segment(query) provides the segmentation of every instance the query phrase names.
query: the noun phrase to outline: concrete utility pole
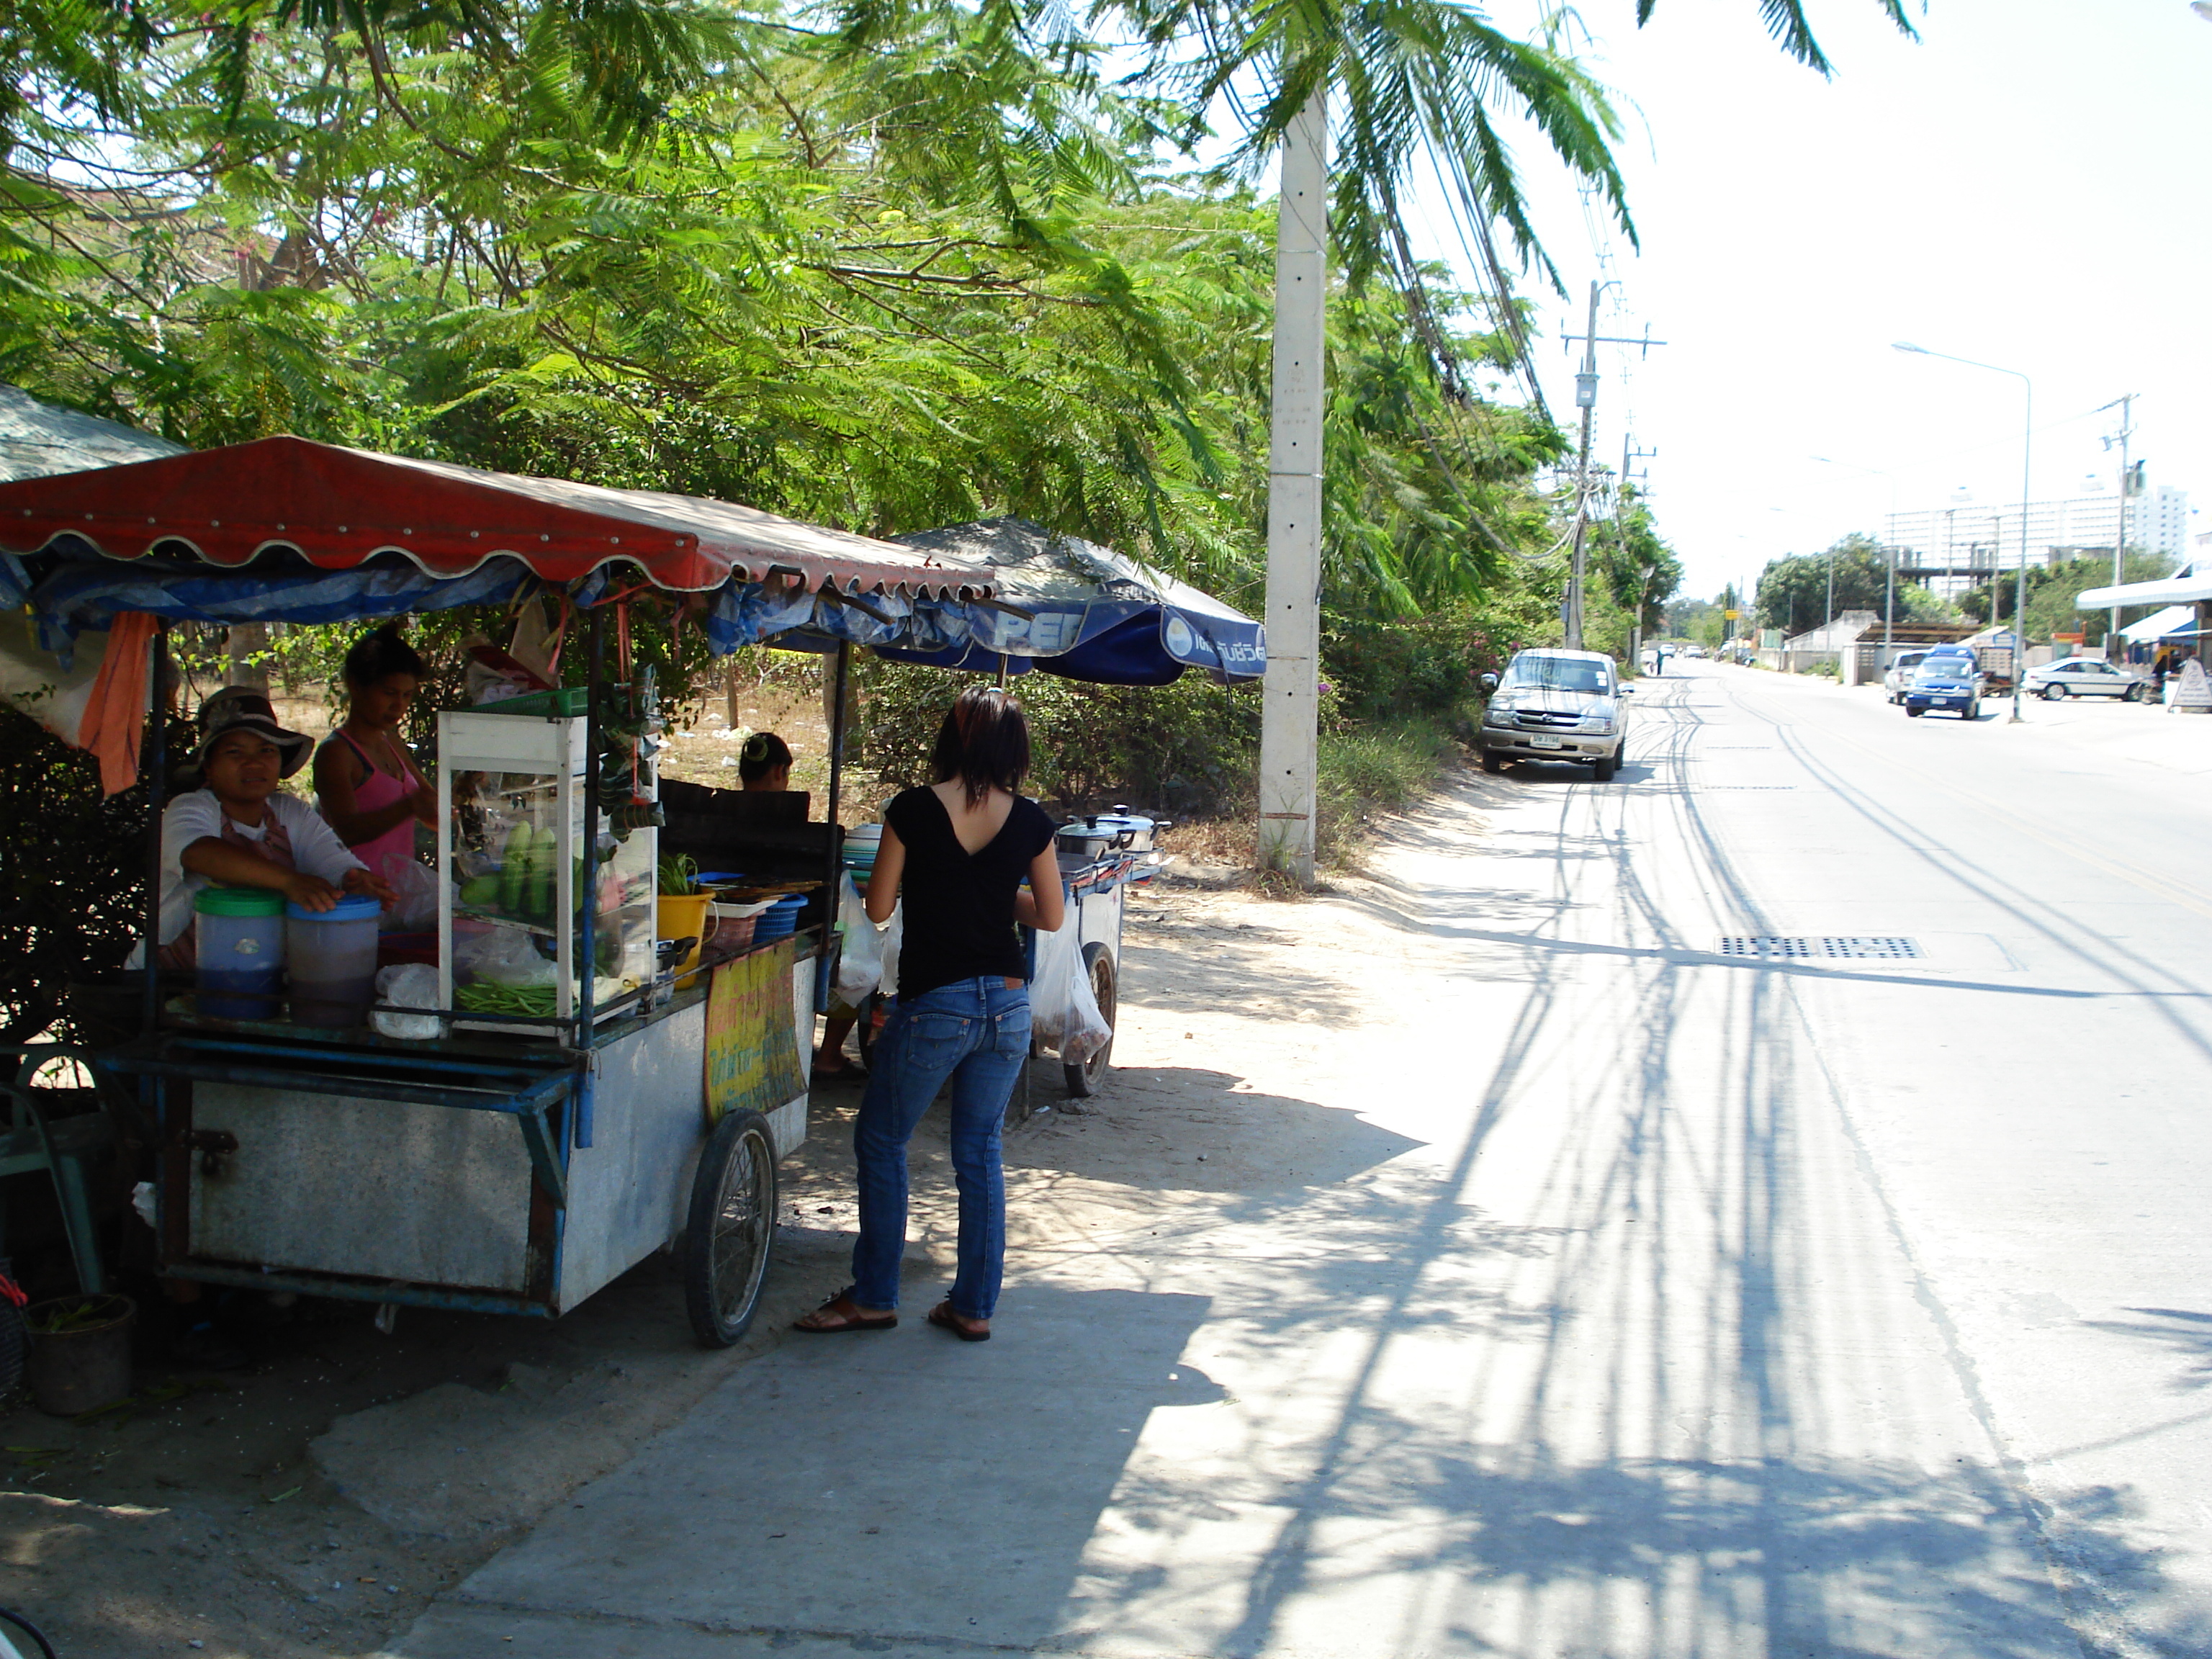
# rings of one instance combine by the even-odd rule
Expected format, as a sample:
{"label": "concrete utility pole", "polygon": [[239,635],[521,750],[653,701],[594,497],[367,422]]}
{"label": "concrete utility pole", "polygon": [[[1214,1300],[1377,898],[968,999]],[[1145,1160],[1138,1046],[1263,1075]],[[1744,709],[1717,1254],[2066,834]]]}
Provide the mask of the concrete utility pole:
{"label": "concrete utility pole", "polygon": [[1571,575],[1565,622],[1565,643],[1569,649],[1583,649],[1583,623],[1588,515],[1589,468],[1597,376],[1595,362],[1595,327],[1599,300],[1603,284],[1593,279],[1590,285],[1583,359],[1577,375],[1575,401],[1581,413]]}
{"label": "concrete utility pole", "polygon": [[1627,338],[1595,336],[1598,303],[1603,289],[1614,284],[1595,280],[1591,282],[1582,365],[1576,375],[1576,403],[1581,412],[1571,578],[1564,618],[1568,649],[1583,649],[1583,630],[1590,448],[1597,378],[1594,346],[1599,343],[1635,345],[1644,349],[1668,343],[1648,337]]}
{"label": "concrete utility pole", "polygon": [[1319,88],[1285,133],[1281,156],[1273,363],[1266,608],[1267,664],[1263,684],[1258,842],[1261,866],[1285,871],[1309,886],[1315,875],[1319,623],[1322,548],[1327,243],[1327,94]]}
{"label": "concrete utility pole", "polygon": [[[2106,448],[2118,447],[2119,457],[2119,489],[2117,526],[2112,565],[2112,583],[2116,587],[2124,582],[2124,562],[2127,542],[2128,506],[2130,485],[2129,445],[2132,434],[2131,404],[2138,394],[2128,394],[2102,407],[2098,413],[2118,408],[2122,411],[2118,433],[2104,440]],[[2119,642],[2122,608],[2116,605],[2110,611],[2105,654],[2109,660],[2123,654]]]}

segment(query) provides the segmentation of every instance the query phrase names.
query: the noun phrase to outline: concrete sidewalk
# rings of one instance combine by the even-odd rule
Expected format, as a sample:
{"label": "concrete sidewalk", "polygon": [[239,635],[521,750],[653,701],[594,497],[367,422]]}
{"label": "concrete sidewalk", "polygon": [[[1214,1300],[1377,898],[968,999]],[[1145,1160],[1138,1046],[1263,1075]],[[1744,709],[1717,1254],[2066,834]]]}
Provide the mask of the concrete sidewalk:
{"label": "concrete sidewalk", "polygon": [[936,1291],[915,1284],[896,1333],[789,1341],[732,1377],[679,1425],[441,1598],[392,1651],[395,1659],[750,1659],[750,1656],[1079,1654],[1106,1659],[1410,1659],[1429,1655],[1606,1659],[1721,1654],[1813,1659],[2080,1656],[2035,1516],[2005,1470],[1938,1304],[1930,1299],[1784,975],[1680,947],[1726,925],[1708,915],[1735,873],[1674,826],[1680,792],[1484,780],[1399,830],[1386,884],[1351,902],[1244,908],[1208,934],[1135,941],[1108,1120],[1064,1120],[1016,1138],[1012,1205],[1024,1229],[991,1344],[963,1346],[919,1322]]}

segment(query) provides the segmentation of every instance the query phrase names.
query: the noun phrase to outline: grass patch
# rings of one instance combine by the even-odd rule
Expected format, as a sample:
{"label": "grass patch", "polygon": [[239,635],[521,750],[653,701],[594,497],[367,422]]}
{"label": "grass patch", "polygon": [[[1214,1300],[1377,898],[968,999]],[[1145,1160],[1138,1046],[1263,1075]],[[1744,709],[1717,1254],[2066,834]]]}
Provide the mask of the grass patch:
{"label": "grass patch", "polygon": [[[1384,723],[1372,722],[1321,734],[1318,752],[1316,863],[1323,870],[1349,871],[1358,867],[1374,824],[1383,817],[1408,809],[1433,792],[1447,773],[1467,758],[1465,748],[1455,733],[1455,723],[1440,717]],[[1287,874],[1258,868],[1254,802],[1248,793],[1215,815],[1179,821],[1160,842],[1165,849],[1213,863],[1232,865],[1250,872],[1249,886],[1267,897],[1297,898],[1305,894]]]}
{"label": "grass patch", "polygon": [[1464,752],[1449,722],[1441,719],[1419,719],[1390,723],[1372,723],[1343,732],[1322,733],[1319,744],[1317,862],[1333,869],[1352,869],[1358,866],[1373,823],[1383,816],[1405,811],[1433,791],[1447,771],[1463,759]]}

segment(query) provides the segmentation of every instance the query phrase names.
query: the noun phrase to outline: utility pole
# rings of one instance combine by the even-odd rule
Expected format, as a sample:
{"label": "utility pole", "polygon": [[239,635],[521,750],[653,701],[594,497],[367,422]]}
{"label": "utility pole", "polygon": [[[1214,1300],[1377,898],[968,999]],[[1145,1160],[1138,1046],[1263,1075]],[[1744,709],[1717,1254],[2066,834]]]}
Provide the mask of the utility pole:
{"label": "utility pole", "polygon": [[1644,349],[1668,343],[1650,339],[1647,331],[1640,339],[1596,336],[1597,309],[1602,289],[1614,284],[1592,280],[1590,286],[1582,364],[1576,375],[1576,403],[1581,412],[1571,578],[1565,619],[1567,648],[1583,649],[1584,606],[1590,451],[1597,378],[1594,347],[1600,343],[1635,345]]}
{"label": "utility pole", "polygon": [[[1657,567],[1650,566],[1643,570],[1638,590],[1638,604],[1631,622],[1628,660],[1632,672],[1641,672],[1645,615],[1650,605],[1650,584]],[[1658,451],[1634,449],[1632,437],[1624,432],[1621,467],[1618,477],[1615,513],[1617,520],[1631,506],[1632,468],[1634,460],[1656,456]]]}
{"label": "utility pole", "polygon": [[1272,389],[1265,629],[1267,645],[1258,800],[1258,848],[1262,867],[1284,870],[1310,887],[1315,877],[1319,623],[1322,543],[1327,245],[1327,92],[1321,87],[1291,123],[1283,142],[1279,205]]}
{"label": "utility pole", "polygon": [[[2103,439],[2106,449],[2118,448],[2119,458],[2119,491],[2112,581],[2116,587],[2124,582],[2124,564],[2127,539],[2129,495],[2132,480],[2130,470],[2129,445],[2132,434],[2131,404],[2139,394],[2128,394],[2100,408],[2100,413],[2117,407],[2122,411],[2118,434]],[[2111,607],[2106,645],[2106,659],[2115,659],[2120,653],[2121,606]]]}

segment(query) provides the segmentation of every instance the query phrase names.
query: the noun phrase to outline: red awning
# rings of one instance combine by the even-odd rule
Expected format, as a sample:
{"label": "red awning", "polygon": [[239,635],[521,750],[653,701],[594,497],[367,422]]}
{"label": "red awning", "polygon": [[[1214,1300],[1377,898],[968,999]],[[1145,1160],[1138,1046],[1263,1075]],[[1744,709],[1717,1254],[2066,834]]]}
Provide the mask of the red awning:
{"label": "red awning", "polygon": [[567,584],[612,561],[633,562],[661,588],[694,592],[782,574],[849,592],[902,592],[912,597],[988,598],[995,586],[989,569],[856,534],[811,526],[732,503],[653,491],[611,489],[565,481],[510,475],[280,437],[132,464],[0,484],[0,549],[30,554],[61,535],[75,535],[114,559],[143,558],[160,544],[185,544],[210,565],[239,568],[269,549],[290,549],[325,569],[348,569],[383,551],[401,553],[435,576],[455,577],[494,557],[516,556],[546,580]]}

